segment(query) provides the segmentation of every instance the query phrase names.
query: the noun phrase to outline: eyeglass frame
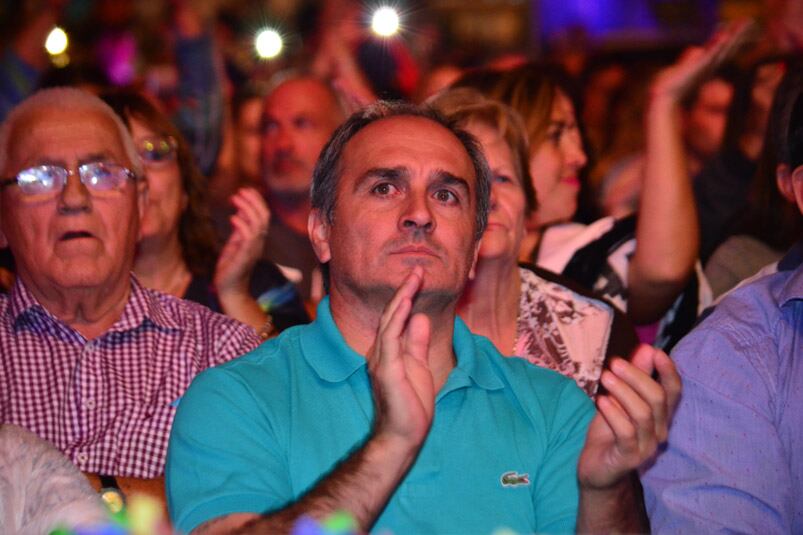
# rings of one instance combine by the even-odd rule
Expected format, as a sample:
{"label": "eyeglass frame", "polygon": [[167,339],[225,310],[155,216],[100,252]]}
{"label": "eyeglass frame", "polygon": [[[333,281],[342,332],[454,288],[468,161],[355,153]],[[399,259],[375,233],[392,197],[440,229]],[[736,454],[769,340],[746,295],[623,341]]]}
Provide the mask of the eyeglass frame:
{"label": "eyeglass frame", "polygon": [[[104,190],[96,188],[86,182],[81,174],[81,168],[90,165],[95,165],[99,164],[117,167],[124,171],[125,178],[133,182],[137,182],[140,178],[134,171],[123,165],[114,162],[102,161],[85,162],[77,166],[76,170],[59,165],[51,164],[44,164],[27,167],[21,170],[14,176],[0,178],[0,190],[10,186],[17,185],[22,193],[25,197],[48,196],[55,196],[62,192],[66,186],[68,178],[77,174],[80,182],[93,194],[100,193],[100,194],[119,191],[122,189],[123,182],[112,188]],[[59,188],[54,186],[52,190],[34,193],[26,192],[19,180],[20,175],[30,170],[43,167],[55,168],[64,171],[66,175]]]}
{"label": "eyeglass frame", "polygon": [[[144,165],[159,165],[171,162],[176,161],[178,156],[178,140],[174,137],[170,135],[163,135],[155,134],[135,142],[137,152]],[[142,144],[149,141],[152,142],[155,140],[166,140],[171,150],[167,153],[165,153],[171,157],[160,160],[152,160],[143,156],[144,151],[142,148]]]}

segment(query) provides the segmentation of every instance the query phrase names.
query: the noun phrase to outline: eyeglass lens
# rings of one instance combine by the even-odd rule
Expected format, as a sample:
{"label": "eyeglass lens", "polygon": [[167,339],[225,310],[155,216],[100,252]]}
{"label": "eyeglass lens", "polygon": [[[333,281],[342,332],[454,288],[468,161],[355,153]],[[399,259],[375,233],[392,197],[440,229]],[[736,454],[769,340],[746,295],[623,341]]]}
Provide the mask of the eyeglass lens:
{"label": "eyeglass lens", "polygon": [[[65,185],[70,172],[63,167],[52,165],[42,165],[23,170],[17,176],[17,183],[23,192],[30,195],[60,191]],[[80,165],[77,170],[81,181],[85,186],[94,191],[108,191],[119,189],[123,183],[131,174],[129,170],[120,165],[102,162],[95,162]]]}

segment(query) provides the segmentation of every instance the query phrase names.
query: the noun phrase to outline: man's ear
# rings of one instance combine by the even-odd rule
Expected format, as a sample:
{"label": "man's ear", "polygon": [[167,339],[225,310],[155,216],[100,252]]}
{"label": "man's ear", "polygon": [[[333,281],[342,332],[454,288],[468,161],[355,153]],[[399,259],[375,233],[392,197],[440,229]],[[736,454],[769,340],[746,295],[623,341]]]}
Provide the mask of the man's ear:
{"label": "man's ear", "polygon": [[481,240],[477,240],[474,246],[474,248],[471,266],[468,275],[468,280],[474,280],[476,273],[476,267],[478,259],[478,252],[479,254]]}
{"label": "man's ear", "polygon": [[[9,246],[8,240],[5,235],[3,229],[2,217],[2,213],[0,211],[0,248],[5,248]],[[2,210],[2,206],[0,206],[0,210]]]}
{"label": "man's ear", "polygon": [[308,219],[308,234],[315,253],[320,263],[326,263],[331,259],[330,238],[331,227],[325,215],[321,210],[316,208],[311,210]]}
{"label": "man's ear", "polygon": [[148,187],[147,180],[141,177],[136,183],[136,194],[137,208],[139,219],[140,225],[144,217],[147,205],[148,195]]}
{"label": "man's ear", "polygon": [[802,215],[803,213],[803,164],[801,164],[791,172],[791,188],[794,195],[794,200],[796,203]]}

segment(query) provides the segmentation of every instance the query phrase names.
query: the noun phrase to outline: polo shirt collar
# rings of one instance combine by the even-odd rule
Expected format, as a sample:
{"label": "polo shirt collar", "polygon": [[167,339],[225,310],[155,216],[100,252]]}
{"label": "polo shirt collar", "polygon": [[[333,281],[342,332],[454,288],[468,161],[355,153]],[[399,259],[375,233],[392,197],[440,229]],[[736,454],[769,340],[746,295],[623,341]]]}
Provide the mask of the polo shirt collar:
{"label": "polo shirt collar", "polygon": [[353,373],[366,364],[365,358],[352,349],[346,342],[336,325],[332,316],[329,304],[329,297],[325,296],[318,305],[315,320],[303,330],[300,340],[305,358],[321,379],[334,383],[342,382],[349,378]]}
{"label": "polo shirt collar", "polygon": [[450,375],[445,386],[442,390],[446,392],[448,384],[452,382],[453,377],[458,378],[462,373],[479,387],[488,390],[502,389],[504,385],[488,354],[481,352],[477,346],[481,343],[487,343],[492,351],[497,352],[491,342],[471,333],[467,326],[460,317],[456,317],[454,326],[453,345],[457,361],[457,365]]}
{"label": "polo shirt collar", "polygon": [[[306,360],[322,380],[335,383],[345,381],[355,372],[366,364],[365,358],[352,349],[346,342],[332,318],[328,295],[318,304],[316,318],[301,334],[301,343]],[[453,343],[458,365],[451,373],[440,394],[474,383],[485,390],[501,389],[504,385],[487,356],[478,351],[479,338],[473,335],[465,324],[460,318],[455,318]]]}

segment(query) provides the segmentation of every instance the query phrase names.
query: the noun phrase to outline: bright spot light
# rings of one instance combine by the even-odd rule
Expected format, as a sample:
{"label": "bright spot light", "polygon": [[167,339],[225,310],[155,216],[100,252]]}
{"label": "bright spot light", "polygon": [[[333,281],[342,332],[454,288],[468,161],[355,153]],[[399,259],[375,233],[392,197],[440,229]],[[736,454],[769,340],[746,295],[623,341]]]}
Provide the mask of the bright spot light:
{"label": "bright spot light", "polygon": [[395,9],[388,7],[381,7],[374,12],[372,19],[371,25],[373,32],[382,37],[390,37],[399,31],[399,16]]}
{"label": "bright spot light", "polygon": [[62,53],[67,49],[68,43],[68,38],[64,30],[59,27],[54,27],[47,36],[45,44],[45,48],[50,55],[57,55]]}
{"label": "bright spot light", "polygon": [[258,33],[255,42],[256,51],[260,58],[267,59],[272,59],[279,55],[283,47],[283,42],[281,36],[277,31],[270,29],[264,29]]}

